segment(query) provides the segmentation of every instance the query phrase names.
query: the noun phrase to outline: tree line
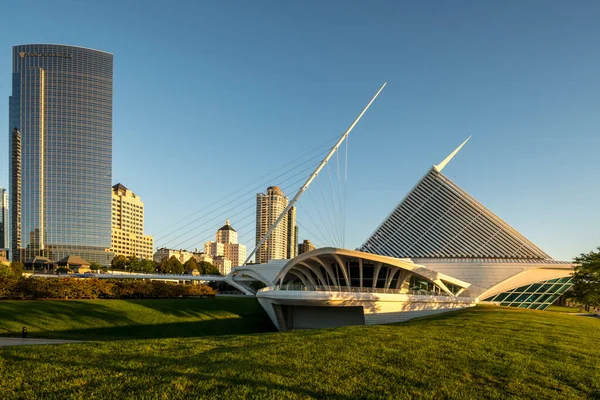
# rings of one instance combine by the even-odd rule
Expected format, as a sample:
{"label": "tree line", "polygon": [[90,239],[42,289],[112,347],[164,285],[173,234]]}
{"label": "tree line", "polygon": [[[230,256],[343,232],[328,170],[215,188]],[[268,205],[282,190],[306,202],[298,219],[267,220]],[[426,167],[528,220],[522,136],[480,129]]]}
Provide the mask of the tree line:
{"label": "tree line", "polygon": [[220,275],[219,269],[211,263],[204,261],[199,262],[193,257],[182,264],[174,255],[169,258],[165,257],[159,262],[147,259],[139,259],[134,256],[127,257],[122,255],[114,256],[110,266],[114,269],[140,273],[156,273],[154,272],[169,274],[190,274],[196,271],[201,275]]}

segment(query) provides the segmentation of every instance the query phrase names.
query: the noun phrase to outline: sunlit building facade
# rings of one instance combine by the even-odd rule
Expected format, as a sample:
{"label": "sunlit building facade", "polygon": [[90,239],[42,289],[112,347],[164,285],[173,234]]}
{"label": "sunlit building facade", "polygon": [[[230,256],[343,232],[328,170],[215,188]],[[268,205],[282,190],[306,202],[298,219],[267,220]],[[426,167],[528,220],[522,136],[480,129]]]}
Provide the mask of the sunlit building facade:
{"label": "sunlit building facade", "polygon": [[117,184],[112,187],[112,192],[111,243],[112,243],[110,251],[116,255],[133,256],[142,259],[152,259],[154,251],[154,242],[153,237],[144,234],[144,204],[138,196],[121,184]]}
{"label": "sunlit building facade", "polygon": [[154,254],[153,258],[155,262],[160,263],[163,259],[167,258],[171,258],[173,256],[179,261],[183,264],[191,258],[194,257],[194,253],[188,251],[183,249],[179,250],[164,248],[164,247],[156,250]]}
{"label": "sunlit building facade", "polygon": [[[263,263],[277,259],[289,259],[297,256],[297,243],[296,208],[292,207],[273,231],[264,243],[256,250],[256,263]],[[267,188],[266,194],[261,193],[257,194],[256,201],[256,245],[260,241],[288,205],[288,199],[280,188],[276,186],[272,186]]]}
{"label": "sunlit building facade", "polygon": [[238,233],[230,224],[229,220],[226,220],[225,225],[218,230],[216,234],[216,241],[209,241],[204,244],[204,253],[213,258],[215,262],[220,257],[224,257],[225,259],[230,261],[230,263],[222,262],[220,265],[224,268],[218,267],[224,270],[228,268],[228,272],[233,267],[239,266],[245,261],[246,255],[246,246],[238,243]]}
{"label": "sunlit building facade", "polygon": [[302,242],[303,243],[298,244],[298,255],[311,251],[316,249],[316,246],[309,240],[307,239]]}
{"label": "sunlit building facade", "polygon": [[79,47],[50,44],[29,44],[12,47],[12,94],[9,99],[10,153],[10,182],[12,218],[12,257],[21,261],[40,255],[57,261],[69,255],[77,255],[88,261],[108,265],[113,255],[108,250],[111,246],[111,203],[112,139],[113,55],[106,52]]}
{"label": "sunlit building facade", "polygon": [[0,250],[4,250],[4,253],[6,253],[10,245],[9,238],[10,225],[9,220],[9,198],[7,190],[4,188],[0,187]]}

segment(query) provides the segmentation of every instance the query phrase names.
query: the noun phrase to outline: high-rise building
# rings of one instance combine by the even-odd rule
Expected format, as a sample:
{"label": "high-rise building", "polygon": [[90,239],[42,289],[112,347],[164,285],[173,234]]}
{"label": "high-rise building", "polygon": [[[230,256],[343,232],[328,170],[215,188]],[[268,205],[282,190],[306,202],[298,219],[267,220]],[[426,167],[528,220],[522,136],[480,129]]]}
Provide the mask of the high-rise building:
{"label": "high-rise building", "polygon": [[[289,259],[296,256],[297,246],[296,210],[293,206],[287,213],[260,248],[256,252],[256,263],[264,263],[274,259]],[[256,245],[260,241],[288,205],[288,199],[280,188],[276,186],[272,186],[267,188],[266,194],[261,193],[257,194],[256,211]]]}
{"label": "high-rise building", "polygon": [[[204,243],[204,252],[215,261],[221,256],[230,261],[229,268],[239,266],[245,261],[246,253],[246,246],[238,243],[238,233],[230,224],[227,219],[225,225],[218,230],[216,234],[216,242],[211,241]],[[221,269],[225,270],[228,263],[224,262],[220,265],[216,265]]]}
{"label": "high-rise building", "polygon": [[311,251],[316,249],[316,247],[311,241],[307,239],[308,240],[304,240],[303,243],[298,244],[298,255]]}
{"label": "high-rise building", "polygon": [[12,259],[23,261],[39,255],[58,260],[70,255],[77,255],[88,261],[108,265],[113,255],[108,250],[111,244],[111,196],[108,189],[111,185],[112,153],[113,55],[106,52],[79,47],[49,44],[14,45],[12,61],[12,94],[9,99],[10,153],[10,181],[12,220]]}
{"label": "high-rise building", "polygon": [[0,187],[0,249],[5,251],[10,247],[9,240],[9,232],[10,228],[9,219],[9,202],[8,193],[5,188]]}
{"label": "high-rise building", "polygon": [[141,199],[123,185],[119,183],[112,187],[112,226],[111,239],[112,245],[110,251],[116,255],[133,256],[145,259],[152,259],[154,250],[154,241],[152,236],[144,235],[144,204]]}

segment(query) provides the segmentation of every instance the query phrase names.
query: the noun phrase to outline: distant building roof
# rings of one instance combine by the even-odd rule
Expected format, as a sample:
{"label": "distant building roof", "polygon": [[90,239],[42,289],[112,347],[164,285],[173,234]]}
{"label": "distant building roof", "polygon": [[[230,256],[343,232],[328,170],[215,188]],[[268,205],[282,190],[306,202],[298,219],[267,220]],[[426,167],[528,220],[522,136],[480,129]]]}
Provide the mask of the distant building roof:
{"label": "distant building roof", "polygon": [[25,264],[53,264],[54,262],[50,259],[46,257],[40,256],[36,256],[26,261]]}
{"label": "distant building roof", "polygon": [[267,188],[267,195],[273,195],[284,196],[284,193],[282,189],[277,186],[271,186]]}
{"label": "distant building roof", "polygon": [[125,186],[120,183],[119,183],[113,186],[114,191],[115,190],[120,191],[126,191],[128,190]]}
{"label": "distant building roof", "polygon": [[74,255],[70,255],[66,257],[57,262],[58,265],[65,266],[70,266],[68,265],[77,266],[90,266],[91,264],[87,261],[79,256]]}
{"label": "distant building roof", "polygon": [[226,220],[226,224],[218,230],[220,231],[227,230],[235,232],[237,231],[230,225],[229,220]]}

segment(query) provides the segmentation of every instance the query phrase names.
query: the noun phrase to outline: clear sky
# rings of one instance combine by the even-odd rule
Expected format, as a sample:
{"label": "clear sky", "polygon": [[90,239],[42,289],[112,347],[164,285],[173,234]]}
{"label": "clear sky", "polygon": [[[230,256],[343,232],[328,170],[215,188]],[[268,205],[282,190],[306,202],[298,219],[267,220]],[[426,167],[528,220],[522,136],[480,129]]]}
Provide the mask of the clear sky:
{"label": "clear sky", "polygon": [[[23,1],[3,2],[0,9],[3,19],[0,41],[0,126],[8,127],[8,97],[11,92],[11,46],[29,43],[60,43],[100,49],[114,54],[113,182],[120,182],[140,195],[146,206],[146,232],[159,236],[169,226],[342,132],[385,80],[389,84],[350,137],[347,192],[346,247],[357,248],[432,165],[440,161],[468,136],[474,136],[443,172],[469,193],[555,258],[567,259],[600,245],[600,188],[598,184],[600,137],[600,4],[596,1],[309,1]],[[0,186],[8,186],[8,128],[0,150]],[[301,230],[300,238],[311,238]]]}

